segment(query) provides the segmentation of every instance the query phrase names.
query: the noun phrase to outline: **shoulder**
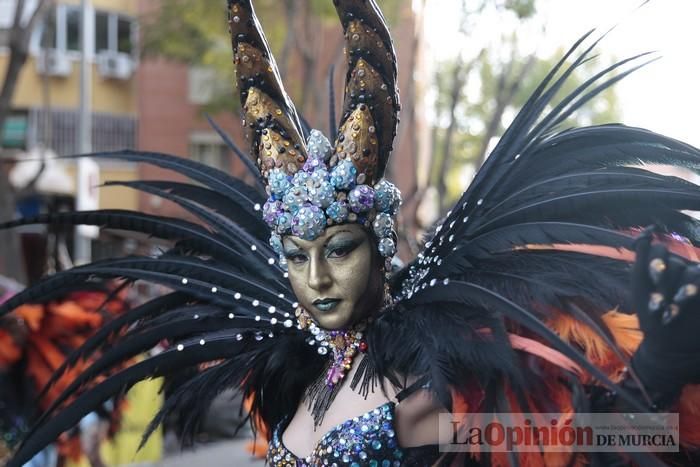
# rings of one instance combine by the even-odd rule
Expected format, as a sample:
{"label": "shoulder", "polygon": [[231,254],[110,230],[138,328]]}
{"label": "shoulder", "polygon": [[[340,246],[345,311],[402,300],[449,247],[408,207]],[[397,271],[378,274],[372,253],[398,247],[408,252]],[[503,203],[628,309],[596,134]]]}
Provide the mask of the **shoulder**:
{"label": "shoulder", "polygon": [[[429,445],[434,445],[449,441],[451,434],[451,425],[448,417],[443,417],[450,412],[438,402],[430,390],[419,386],[408,394],[401,394],[400,390],[395,394],[406,397],[399,397],[396,405],[395,416],[395,427],[400,445],[405,448]],[[410,383],[407,387],[411,388]]]}

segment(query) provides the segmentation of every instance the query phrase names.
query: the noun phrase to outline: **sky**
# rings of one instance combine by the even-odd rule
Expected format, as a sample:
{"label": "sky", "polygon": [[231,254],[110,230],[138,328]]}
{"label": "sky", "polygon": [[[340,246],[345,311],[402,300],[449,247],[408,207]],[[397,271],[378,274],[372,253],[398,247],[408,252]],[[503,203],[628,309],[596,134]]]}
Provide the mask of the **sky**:
{"label": "sky", "polygon": [[473,55],[486,44],[497,43],[502,33],[519,28],[523,50],[532,51],[543,57],[548,57],[560,49],[566,47],[591,28],[604,31],[616,26],[598,46],[599,54],[622,58],[654,50],[661,59],[636,72],[615,85],[620,101],[622,123],[642,127],[700,146],[700,34],[700,0],[652,0],[640,8],[641,0],[538,0],[537,18],[525,25],[513,19],[494,13],[483,14],[478,24],[473,26],[468,44],[457,33],[459,0],[427,0],[425,31],[428,47],[427,56],[434,60],[446,58],[458,53]]}

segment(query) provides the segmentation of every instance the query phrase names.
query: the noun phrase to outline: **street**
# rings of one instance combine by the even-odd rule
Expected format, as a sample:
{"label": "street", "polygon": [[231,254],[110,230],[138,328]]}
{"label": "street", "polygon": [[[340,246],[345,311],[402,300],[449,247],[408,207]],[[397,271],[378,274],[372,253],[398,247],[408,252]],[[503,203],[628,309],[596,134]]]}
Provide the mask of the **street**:
{"label": "street", "polygon": [[190,467],[194,466],[205,467],[264,467],[264,459],[253,459],[248,452],[244,448],[251,439],[247,437],[244,438],[236,439],[208,444],[199,445],[193,450],[184,451],[180,453],[171,453],[162,460],[154,465],[160,467]]}

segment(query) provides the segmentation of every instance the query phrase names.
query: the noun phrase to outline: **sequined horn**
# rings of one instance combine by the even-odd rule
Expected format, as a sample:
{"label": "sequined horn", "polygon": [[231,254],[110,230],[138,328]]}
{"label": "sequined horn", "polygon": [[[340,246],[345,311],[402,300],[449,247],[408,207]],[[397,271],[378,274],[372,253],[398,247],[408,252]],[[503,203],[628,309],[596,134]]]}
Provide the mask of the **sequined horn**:
{"label": "sequined horn", "polygon": [[228,0],[229,23],[237,82],[244,115],[244,126],[247,138],[251,146],[251,151],[263,176],[267,179],[269,170],[275,167],[283,168],[290,175],[296,173],[306,160],[306,151],[299,118],[291,100],[284,90],[278,69],[250,0]]}
{"label": "sequined horn", "polygon": [[364,174],[367,180],[358,182],[371,185],[377,182],[383,175],[391,152],[398,122],[398,112],[400,108],[397,84],[396,56],[390,34],[383,16],[374,0],[333,0],[344,30],[348,68],[344,96],[343,113],[340,123],[332,165],[337,159],[350,158],[360,174]]}

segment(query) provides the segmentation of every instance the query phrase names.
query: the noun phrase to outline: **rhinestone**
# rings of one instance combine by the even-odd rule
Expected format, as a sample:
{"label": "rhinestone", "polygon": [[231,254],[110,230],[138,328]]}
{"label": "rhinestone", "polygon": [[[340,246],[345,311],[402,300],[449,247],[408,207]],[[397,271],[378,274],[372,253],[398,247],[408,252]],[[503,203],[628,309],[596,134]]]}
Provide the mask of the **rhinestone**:
{"label": "rhinestone", "polygon": [[261,318],[258,314],[255,318],[255,321],[258,322],[262,319]]}
{"label": "rhinestone", "polygon": [[199,315],[197,314],[196,313],[193,317],[195,320],[199,318]]}
{"label": "rhinestone", "polygon": [[180,351],[184,350],[184,345],[182,344],[178,344],[177,346],[177,350]]}
{"label": "rhinestone", "polygon": [[199,344],[203,346],[204,344],[205,346],[205,340],[203,339],[202,338],[199,342]]}
{"label": "rhinestone", "polygon": [[283,275],[284,278],[288,278],[289,276],[288,272],[284,272]]}
{"label": "rhinestone", "polygon": [[186,278],[182,278],[181,282],[182,284],[186,284],[188,283],[188,279]]}
{"label": "rhinestone", "polygon": [[243,339],[243,335],[239,333],[239,334],[236,335],[236,339],[239,341]]}
{"label": "rhinestone", "polygon": [[292,320],[288,319],[283,322],[284,327],[288,328],[292,327],[293,323]]}
{"label": "rhinestone", "polygon": [[251,249],[252,251],[256,251],[257,249],[256,245],[251,245]]}
{"label": "rhinestone", "polygon": [[469,220],[469,216],[465,216],[463,219],[463,223],[465,223]]}
{"label": "rhinestone", "polygon": [[271,306],[268,308],[268,312],[271,313],[275,313],[276,309],[276,307],[275,306]]}
{"label": "rhinestone", "polygon": [[321,346],[319,348],[318,346],[317,352],[321,355],[325,355],[329,352],[328,351],[327,347]]}
{"label": "rhinestone", "polygon": [[273,326],[274,325],[277,323],[277,319],[273,317],[274,318],[271,318],[270,322]]}
{"label": "rhinestone", "polygon": [[228,316],[229,319],[234,319],[235,316],[234,313],[229,313]]}
{"label": "rhinestone", "polygon": [[435,285],[437,281],[436,279],[431,279],[430,284],[431,287]]}
{"label": "rhinestone", "polygon": [[268,335],[268,337],[272,338],[274,337],[274,333],[272,332],[271,331]]}
{"label": "rhinestone", "polygon": [[217,287],[212,287],[211,290],[212,293],[217,293],[218,290]]}
{"label": "rhinestone", "polygon": [[484,198],[482,198],[478,200],[477,203],[478,206],[482,205],[484,200],[482,199]]}
{"label": "rhinestone", "polygon": [[279,295],[278,293],[278,298],[283,298],[286,296],[282,293],[280,293]]}
{"label": "rhinestone", "polygon": [[259,306],[260,303],[259,300],[256,299],[252,301],[252,306],[255,307]]}
{"label": "rhinestone", "polygon": [[255,203],[254,208],[255,211],[260,211],[261,207],[262,206],[258,203]]}
{"label": "rhinestone", "polygon": [[275,259],[273,258],[269,258],[268,260],[268,264],[270,265],[274,265],[275,261]]}
{"label": "rhinestone", "polygon": [[237,300],[239,300],[241,298],[241,294],[237,292],[234,294],[234,298]]}
{"label": "rhinestone", "polygon": [[261,341],[263,338],[264,337],[260,334],[256,334],[255,336],[255,340],[257,341]]}
{"label": "rhinestone", "polygon": [[514,160],[518,160],[520,158],[521,154],[517,154],[514,158]]}
{"label": "rhinestone", "polygon": [[292,305],[293,308],[297,308],[299,305],[299,303],[297,302],[293,302]]}
{"label": "rhinestone", "polygon": [[443,285],[448,285],[450,281],[449,280],[448,278],[447,278],[443,280]]}

